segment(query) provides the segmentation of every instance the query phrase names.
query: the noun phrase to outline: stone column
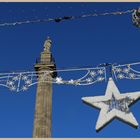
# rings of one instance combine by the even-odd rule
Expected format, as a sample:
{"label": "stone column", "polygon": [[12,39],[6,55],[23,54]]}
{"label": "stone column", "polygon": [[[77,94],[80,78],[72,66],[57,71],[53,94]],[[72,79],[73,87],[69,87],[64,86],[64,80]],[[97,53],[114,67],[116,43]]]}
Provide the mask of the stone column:
{"label": "stone column", "polygon": [[[55,65],[54,61],[52,59],[52,55],[50,51],[51,43],[51,41],[49,37],[45,42],[44,45],[44,50],[41,54],[41,56],[39,60],[34,66],[38,76],[38,80],[36,96],[36,102],[34,120],[33,137],[34,138],[44,138],[51,137],[52,118],[52,82],[51,84],[52,78],[56,76],[56,73],[51,73],[48,71],[53,70],[56,68]],[[45,74],[47,75],[42,75],[44,74],[44,70],[49,72]],[[43,78],[45,79],[42,79]],[[50,82],[47,82],[48,81]]]}

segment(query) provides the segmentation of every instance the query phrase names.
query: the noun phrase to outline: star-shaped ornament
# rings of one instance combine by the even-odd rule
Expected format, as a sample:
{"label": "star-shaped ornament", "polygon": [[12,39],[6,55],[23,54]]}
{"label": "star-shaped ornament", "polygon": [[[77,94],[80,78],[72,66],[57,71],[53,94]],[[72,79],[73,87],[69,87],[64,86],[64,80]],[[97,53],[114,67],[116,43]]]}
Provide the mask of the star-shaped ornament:
{"label": "star-shaped ornament", "polygon": [[112,78],[109,78],[109,79],[106,91],[104,96],[85,97],[82,98],[82,101],[87,104],[96,108],[100,109],[100,113],[96,124],[96,131],[98,131],[100,130],[104,127],[115,118],[116,118],[136,128],[138,127],[138,123],[137,121],[130,110],[129,109],[130,106],[137,101],[140,97],[140,92],[135,92],[120,94],[120,93]]}

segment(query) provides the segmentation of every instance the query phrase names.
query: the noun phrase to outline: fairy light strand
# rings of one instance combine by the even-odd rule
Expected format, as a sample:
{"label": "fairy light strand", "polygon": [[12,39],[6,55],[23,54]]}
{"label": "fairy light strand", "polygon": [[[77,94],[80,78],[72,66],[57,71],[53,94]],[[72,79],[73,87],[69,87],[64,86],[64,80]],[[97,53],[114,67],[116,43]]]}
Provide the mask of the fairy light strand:
{"label": "fairy light strand", "polygon": [[101,13],[97,13],[85,14],[78,16],[67,16],[55,18],[40,19],[34,20],[30,20],[20,21],[12,22],[0,23],[0,27],[9,26],[14,26],[24,24],[40,23],[55,22],[59,22],[69,20],[73,20],[82,18],[93,17],[101,16],[116,15],[122,15],[134,12],[135,9],[129,9],[131,10],[121,11],[109,12]]}

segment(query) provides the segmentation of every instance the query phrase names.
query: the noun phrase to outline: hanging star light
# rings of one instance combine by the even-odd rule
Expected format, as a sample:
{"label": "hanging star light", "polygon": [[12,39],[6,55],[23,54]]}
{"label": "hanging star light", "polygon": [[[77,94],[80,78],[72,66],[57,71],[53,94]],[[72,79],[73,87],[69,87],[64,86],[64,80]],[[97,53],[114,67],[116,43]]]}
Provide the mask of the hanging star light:
{"label": "hanging star light", "polygon": [[138,123],[129,108],[129,107],[140,98],[140,92],[133,92],[129,93],[121,94],[120,93],[112,78],[109,78],[109,79],[106,91],[104,96],[85,97],[82,98],[82,101],[87,104],[100,109],[101,110],[99,116],[99,117],[96,124],[96,131],[102,130],[101,129],[115,118],[116,118],[136,128],[138,127]]}

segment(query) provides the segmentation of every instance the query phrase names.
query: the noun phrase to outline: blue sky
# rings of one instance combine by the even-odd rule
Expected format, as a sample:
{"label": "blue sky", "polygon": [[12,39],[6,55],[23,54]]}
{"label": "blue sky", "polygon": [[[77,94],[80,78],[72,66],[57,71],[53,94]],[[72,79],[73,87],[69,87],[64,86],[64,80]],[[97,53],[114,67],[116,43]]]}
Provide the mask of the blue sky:
{"label": "blue sky", "polygon": [[[15,26],[0,27],[0,72],[23,70],[33,70],[33,66],[37,57],[39,57],[40,53],[43,49],[43,45],[46,38],[50,36],[53,41],[52,51],[56,62],[57,68],[68,67],[82,67],[86,66],[95,67],[99,64],[105,62],[122,64],[127,63],[136,62],[140,60],[140,56],[139,54],[140,50],[139,43],[140,29],[135,27],[132,23],[131,14],[126,14],[126,15],[94,17],[74,20],[57,23],[54,22],[46,23],[26,24]],[[52,137],[130,137],[140,137],[140,129],[135,129],[117,120],[115,120],[98,133],[95,130],[96,121],[99,115],[99,111],[82,103],[81,97],[85,96],[104,95],[107,83],[103,82],[94,85],[86,86],[53,85],[53,114],[52,133]],[[87,14],[93,12],[97,12],[99,13],[104,12],[121,11],[136,8],[140,6],[140,3],[99,3],[94,3],[0,3],[0,23],[24,20],[29,19],[40,19],[54,17]],[[33,123],[35,104],[36,86],[32,86],[28,91],[16,94],[12,93],[6,88],[0,86],[0,137],[32,137]],[[140,80],[121,80],[115,81],[122,94],[123,92],[140,91]],[[140,102],[138,102],[130,108],[139,123],[140,123],[140,114],[139,112]],[[68,74],[66,77],[70,79],[77,75]]]}

